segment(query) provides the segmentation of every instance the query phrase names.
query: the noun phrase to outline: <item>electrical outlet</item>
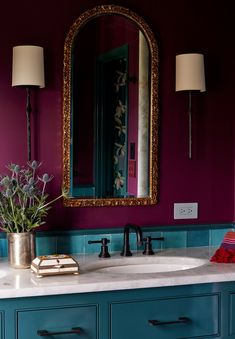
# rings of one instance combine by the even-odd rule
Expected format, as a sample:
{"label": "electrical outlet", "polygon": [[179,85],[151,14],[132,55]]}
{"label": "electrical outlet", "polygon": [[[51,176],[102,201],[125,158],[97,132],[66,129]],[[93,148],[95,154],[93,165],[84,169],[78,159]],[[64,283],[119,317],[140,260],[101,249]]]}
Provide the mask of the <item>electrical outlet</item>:
{"label": "electrical outlet", "polygon": [[197,219],[198,217],[198,203],[174,203],[174,219]]}

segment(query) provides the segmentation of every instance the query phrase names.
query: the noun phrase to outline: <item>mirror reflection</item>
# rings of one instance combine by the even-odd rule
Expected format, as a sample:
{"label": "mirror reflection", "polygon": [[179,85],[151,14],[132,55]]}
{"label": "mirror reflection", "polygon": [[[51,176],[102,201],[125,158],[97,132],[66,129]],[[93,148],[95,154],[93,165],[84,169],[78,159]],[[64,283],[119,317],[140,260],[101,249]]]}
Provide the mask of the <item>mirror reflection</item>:
{"label": "mirror reflection", "polygon": [[115,6],[101,6],[82,14],[70,29],[65,44],[64,81],[64,184],[69,189],[71,197],[64,202],[66,206],[90,206],[152,204],[156,203],[157,185],[157,119],[158,111],[157,90],[158,82],[157,63],[157,45],[149,28],[142,19],[135,14],[124,8]]}

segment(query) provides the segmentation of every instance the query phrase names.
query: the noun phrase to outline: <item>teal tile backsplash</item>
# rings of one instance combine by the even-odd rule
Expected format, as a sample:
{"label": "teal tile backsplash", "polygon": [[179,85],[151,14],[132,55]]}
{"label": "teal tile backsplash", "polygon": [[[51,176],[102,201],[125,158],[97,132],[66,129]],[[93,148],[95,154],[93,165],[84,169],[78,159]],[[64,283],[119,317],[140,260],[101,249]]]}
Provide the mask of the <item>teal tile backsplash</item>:
{"label": "teal tile backsplash", "polygon": [[6,257],[7,255],[7,242],[5,238],[4,236],[4,238],[0,238],[0,257]]}
{"label": "teal tile backsplash", "polygon": [[187,231],[174,231],[170,232],[166,231],[168,232],[164,232],[163,231],[165,240],[164,241],[164,248],[182,248],[187,247]]}
{"label": "teal tile backsplash", "polygon": [[[61,232],[37,232],[36,239],[37,255],[43,255],[60,253],[100,253],[101,244],[88,244],[88,240],[100,240],[104,237],[110,239],[109,248],[109,252],[121,252],[123,244],[123,228],[116,229],[94,230],[69,231]],[[221,243],[225,234],[229,230],[234,229],[234,224],[226,224],[222,225],[181,226],[153,227],[142,227],[143,237],[150,236],[154,238],[157,237],[164,237],[164,241],[153,241],[152,244],[153,249],[155,252],[169,248],[182,248],[189,247],[214,246],[218,247]],[[0,233],[0,257],[7,257],[7,248],[6,233]],[[137,251],[136,237],[135,233],[130,233],[130,247],[132,252]],[[144,246],[138,247],[138,249],[143,250]]]}
{"label": "teal tile backsplash", "polygon": [[229,231],[233,230],[233,228],[226,228],[228,229],[224,228],[226,229],[221,229],[217,230],[211,229],[210,232],[210,246],[219,246],[221,243],[223,239],[226,232]]}
{"label": "teal tile backsplash", "polygon": [[110,246],[111,252],[119,252],[117,251],[121,252],[122,250],[123,239],[123,235],[120,233],[116,233],[118,234],[112,234],[111,238],[111,242]]}
{"label": "teal tile backsplash", "polygon": [[43,236],[36,236],[36,243],[37,255],[46,255],[53,254],[57,253],[57,237],[55,236],[49,236],[51,237]]}
{"label": "teal tile backsplash", "polygon": [[[235,225],[230,224],[228,225],[193,226],[182,228],[184,227],[147,227],[142,228],[143,233],[143,237],[151,235],[151,237],[164,237],[164,241],[153,241],[152,244],[153,249],[155,252],[169,248],[181,248],[207,246],[219,246],[223,239],[225,233]],[[104,237],[110,239],[109,248],[109,252],[121,252],[123,245],[123,228],[111,230],[108,229],[102,230],[74,231],[61,232],[57,236],[56,244],[58,253],[99,253],[100,251],[101,244],[88,244],[88,240],[100,240]],[[137,251],[136,237],[135,233],[130,233],[130,247],[132,252]],[[143,250],[144,246],[138,248],[139,250]],[[50,239],[53,241],[54,237]],[[43,234],[47,237],[46,233]]]}
{"label": "teal tile backsplash", "polygon": [[72,237],[71,234],[65,234],[61,236],[57,236],[57,253],[61,254],[66,253],[84,253],[85,251],[85,236],[82,236],[75,233]]}
{"label": "teal tile backsplash", "polygon": [[196,231],[198,230],[193,230],[191,231],[187,231],[187,247],[196,247],[205,246],[209,246],[210,242],[209,243],[210,237],[210,230],[204,230]]}

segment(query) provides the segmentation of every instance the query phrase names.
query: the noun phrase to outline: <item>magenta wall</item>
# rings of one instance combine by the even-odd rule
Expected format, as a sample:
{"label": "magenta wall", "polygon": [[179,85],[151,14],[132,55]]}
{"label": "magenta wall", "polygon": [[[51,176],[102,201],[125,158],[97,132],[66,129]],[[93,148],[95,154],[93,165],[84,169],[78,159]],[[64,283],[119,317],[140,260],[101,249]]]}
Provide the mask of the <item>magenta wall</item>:
{"label": "magenta wall", "polygon": [[[122,0],[109,2],[129,7],[145,18],[156,35],[159,44],[160,56],[160,131],[159,202],[156,206],[142,207],[88,208],[78,209],[63,208],[60,202],[53,207],[47,220],[47,228],[52,229],[61,229],[107,227],[121,226],[128,222],[134,222],[143,225],[167,225],[176,223],[173,219],[173,202],[199,202],[199,218],[196,223],[230,222],[234,220],[234,91],[235,68],[234,25],[235,14],[229,3],[222,7],[220,0],[179,1],[163,0]],[[34,147],[35,157],[43,162],[44,170],[56,177],[51,185],[51,196],[59,193],[61,184],[62,162],[62,85],[63,43],[70,26],[81,13],[95,5],[108,3],[107,1],[45,0],[34,2],[28,0],[14,1],[14,7],[10,1],[3,3],[1,10],[0,30],[1,34],[0,74],[0,172],[4,171],[5,164],[12,162],[26,163],[25,93],[23,89],[11,87],[12,46],[22,44],[34,44],[43,46],[45,50],[46,76],[46,88],[37,92],[32,103],[38,112],[33,112]],[[174,78],[175,54],[199,51],[205,55],[207,86],[207,92],[194,97],[193,160],[188,160],[187,111],[187,98],[185,93],[174,93]]]}

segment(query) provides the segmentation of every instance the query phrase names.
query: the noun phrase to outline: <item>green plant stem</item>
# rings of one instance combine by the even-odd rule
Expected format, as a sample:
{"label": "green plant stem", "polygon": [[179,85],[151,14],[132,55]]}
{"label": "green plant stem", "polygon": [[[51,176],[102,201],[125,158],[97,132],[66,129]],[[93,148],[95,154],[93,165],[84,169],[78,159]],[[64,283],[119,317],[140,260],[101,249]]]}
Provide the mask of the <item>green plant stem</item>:
{"label": "green plant stem", "polygon": [[47,203],[39,207],[38,210],[39,210],[46,207],[50,205],[64,196],[64,194],[61,194],[61,195]]}
{"label": "green plant stem", "polygon": [[19,233],[19,231],[17,223],[15,217],[13,203],[12,198],[10,198],[10,202],[12,210],[13,218],[14,221],[14,225],[16,229],[17,233]]}
{"label": "green plant stem", "polygon": [[46,186],[46,182],[43,183],[42,196],[44,196],[44,194]]}
{"label": "green plant stem", "polygon": [[[13,229],[12,228],[7,222],[3,216],[4,225],[5,224],[7,224],[8,230],[9,228],[8,233],[9,231],[9,229],[11,233],[13,233]],[[4,229],[4,228],[3,227],[3,229]]]}

